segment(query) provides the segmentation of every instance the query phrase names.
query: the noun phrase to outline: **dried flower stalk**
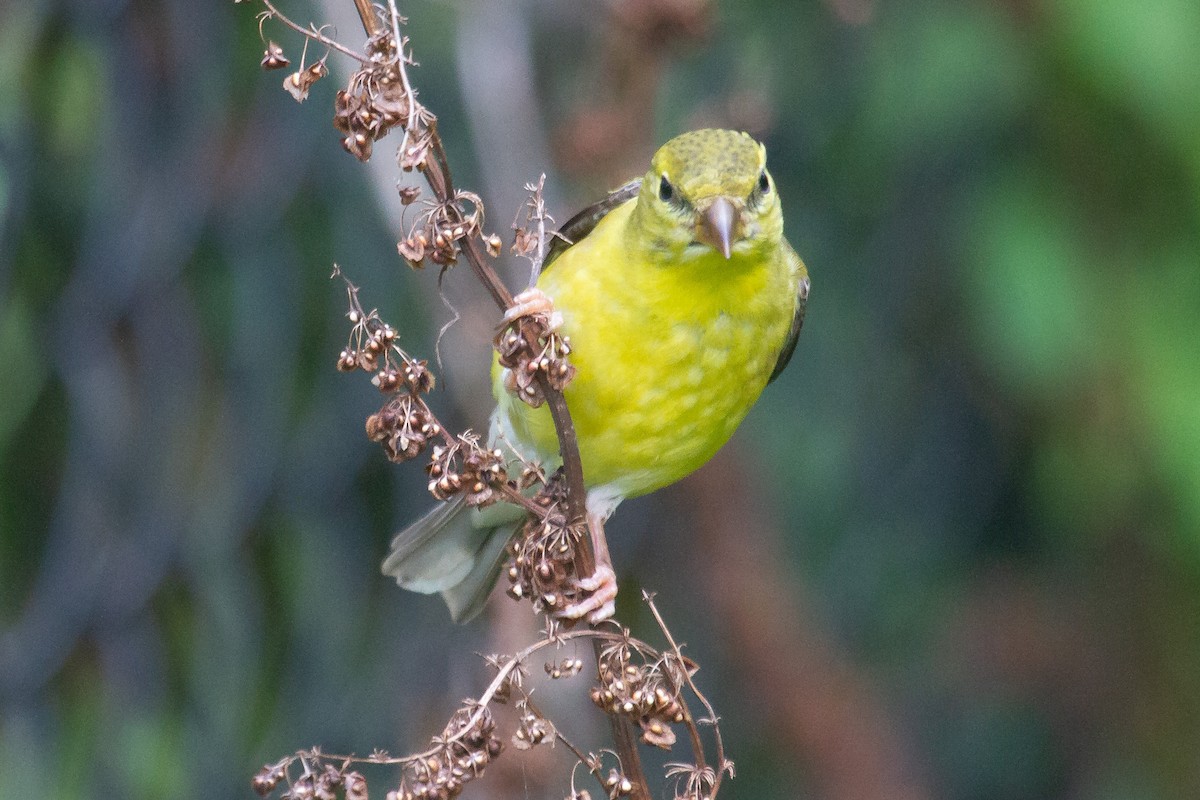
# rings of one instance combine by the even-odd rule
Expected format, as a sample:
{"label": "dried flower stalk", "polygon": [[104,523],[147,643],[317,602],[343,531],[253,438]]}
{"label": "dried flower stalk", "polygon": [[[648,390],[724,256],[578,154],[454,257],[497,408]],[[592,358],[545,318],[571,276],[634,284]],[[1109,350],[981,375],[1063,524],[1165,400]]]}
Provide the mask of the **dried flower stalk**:
{"label": "dried flower stalk", "polygon": [[[401,778],[387,800],[452,800],[505,749],[489,707],[511,701],[520,714],[511,741],[518,751],[549,742],[563,743],[609,798],[650,796],[633,731],[638,728],[642,743],[670,750],[677,740],[676,726],[687,730],[694,760],[667,765],[677,798],[712,799],[732,765],[725,757],[715,713],[691,680],[697,666],[684,656],[649,595],[643,595],[669,646],[660,652],[612,622],[568,632],[553,614],[581,598],[579,579],[591,575],[595,567],[584,508],[586,494],[577,441],[562,392],[573,375],[569,341],[559,333],[553,309],[510,312],[495,342],[501,363],[513,374],[511,390],[528,403],[548,405],[558,433],[563,469],[548,477],[541,465],[488,446],[476,433],[449,433],[426,401],[436,382],[428,364],[401,349],[395,328],[360,303],[359,291],[335,265],[334,274],[345,282],[350,335],[336,362],[339,371],[368,373],[386,401],[366,422],[366,433],[396,463],[425,456],[430,492],[438,501],[458,498],[476,508],[503,501],[524,507],[530,520],[510,545],[510,595],[531,600],[534,610],[545,615],[545,636],[513,656],[489,656],[497,675],[481,696],[465,701],[425,752],[397,758],[379,750],[364,758],[305,749],[260,770],[252,786],[263,797],[286,785],[284,800],[341,797],[366,800],[368,780],[357,769],[375,765],[400,766]],[[361,55],[330,39],[316,25],[301,26],[285,17],[267,0],[258,25],[274,19],[313,42],[352,58],[358,66],[334,101],[334,125],[347,152],[364,162],[373,156],[375,143],[397,128],[402,132],[397,154],[399,168],[423,174],[431,196],[410,185],[400,189],[402,205],[417,211],[398,247],[399,255],[415,269],[432,262],[443,272],[465,260],[502,310],[513,309],[514,298],[488,261],[501,253],[501,238],[486,231],[483,202],[475,193],[455,188],[435,117],[418,99],[406,69],[414,64],[394,0],[385,7],[354,0],[368,38]],[[597,659],[597,681],[588,694],[612,722],[615,751],[590,752],[576,746],[535,705],[525,685],[527,663],[535,653],[580,639],[591,640]],[[513,254],[530,259],[532,286],[545,257],[550,218],[542,196],[544,178],[528,185],[524,227],[514,226]],[[300,102],[327,73],[325,57],[288,75],[283,86]],[[569,655],[543,664],[550,681],[568,680],[582,673],[582,661]],[[263,69],[282,69],[291,65],[281,46],[264,38]],[[707,764],[700,729],[705,724],[714,728],[716,767]],[[698,720],[688,707],[688,693],[703,703],[707,716]],[[573,775],[570,798],[589,798],[588,791],[575,789]]]}

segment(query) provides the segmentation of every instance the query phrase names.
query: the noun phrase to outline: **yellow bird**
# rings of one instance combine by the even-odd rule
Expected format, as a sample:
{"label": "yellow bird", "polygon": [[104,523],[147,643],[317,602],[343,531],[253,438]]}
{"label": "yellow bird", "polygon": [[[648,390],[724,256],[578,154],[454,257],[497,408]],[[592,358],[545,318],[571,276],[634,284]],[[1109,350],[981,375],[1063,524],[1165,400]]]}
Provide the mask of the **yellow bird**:
{"label": "yellow bird", "polygon": [[[780,373],[791,357],[803,321],[809,288],[807,269],[784,237],[781,204],[766,164],[765,148],[746,133],[699,129],[669,140],[653,157],[650,170],[569,221],[551,247],[535,289],[517,296],[522,308],[551,306],[561,317],[560,332],[569,337],[576,376],[564,392],[578,436],[593,529],[597,531],[622,500],[662,488],[701,467],[729,439],[769,381]],[[407,589],[442,593],[456,621],[468,620],[481,610],[503,565],[505,546],[519,526],[525,512],[509,504],[471,511],[460,498],[441,505],[396,535],[382,570]],[[498,405],[492,419],[492,437],[502,436],[524,455],[555,468],[560,460],[553,423],[546,407],[532,408],[505,391],[503,369],[493,367],[493,383]],[[563,617],[596,621],[611,615],[617,585],[601,533],[595,575],[587,580],[588,599],[558,612]]]}

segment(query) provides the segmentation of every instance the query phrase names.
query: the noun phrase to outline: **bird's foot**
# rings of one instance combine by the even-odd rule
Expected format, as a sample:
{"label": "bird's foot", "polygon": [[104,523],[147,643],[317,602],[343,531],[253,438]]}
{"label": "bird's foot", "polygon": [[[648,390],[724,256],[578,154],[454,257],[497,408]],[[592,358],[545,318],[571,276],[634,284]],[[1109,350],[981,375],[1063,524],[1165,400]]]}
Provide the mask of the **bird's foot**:
{"label": "bird's foot", "polygon": [[502,326],[506,326],[523,317],[538,315],[544,316],[547,321],[547,326],[550,331],[556,330],[561,324],[561,314],[555,311],[552,300],[540,288],[532,287],[521,292],[514,297],[512,305],[506,310],[503,317]]}
{"label": "bird's foot", "polygon": [[564,608],[555,615],[563,619],[576,620],[586,617],[589,623],[595,624],[611,618],[615,612],[615,600],[618,590],[616,576],[611,566],[607,564],[597,564],[595,571],[590,577],[578,579],[578,587],[587,594],[584,598]]}

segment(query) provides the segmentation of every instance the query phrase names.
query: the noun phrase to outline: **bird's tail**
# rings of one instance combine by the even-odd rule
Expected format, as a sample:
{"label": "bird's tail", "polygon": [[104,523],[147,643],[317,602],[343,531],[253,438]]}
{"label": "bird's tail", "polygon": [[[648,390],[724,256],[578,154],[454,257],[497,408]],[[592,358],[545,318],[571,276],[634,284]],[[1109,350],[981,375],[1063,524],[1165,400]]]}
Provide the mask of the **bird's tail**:
{"label": "bird's tail", "polygon": [[455,622],[467,622],[481,611],[497,580],[504,560],[505,547],[523,516],[518,508],[499,504],[482,513],[469,508],[461,496],[440,504],[397,534],[392,541],[390,551],[382,566],[383,574],[394,577],[401,587],[426,594],[441,592]]}

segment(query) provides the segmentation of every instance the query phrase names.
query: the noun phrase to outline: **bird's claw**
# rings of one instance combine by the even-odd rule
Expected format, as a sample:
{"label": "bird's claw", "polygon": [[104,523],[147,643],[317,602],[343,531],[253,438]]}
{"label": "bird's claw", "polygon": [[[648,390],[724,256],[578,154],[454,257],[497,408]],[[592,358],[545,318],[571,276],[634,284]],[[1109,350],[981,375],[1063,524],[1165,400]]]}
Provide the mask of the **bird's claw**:
{"label": "bird's claw", "polygon": [[552,331],[561,323],[561,317],[554,309],[552,300],[540,288],[532,287],[521,292],[513,297],[512,305],[507,308],[503,316],[502,326],[506,326],[523,317],[535,315],[543,315],[550,321],[548,326]]}
{"label": "bird's claw", "polygon": [[577,620],[586,617],[589,623],[596,624],[612,617],[615,612],[615,600],[618,590],[616,576],[611,566],[599,564],[591,576],[577,580],[579,588],[587,593],[586,597],[562,609],[557,615],[562,619]]}

